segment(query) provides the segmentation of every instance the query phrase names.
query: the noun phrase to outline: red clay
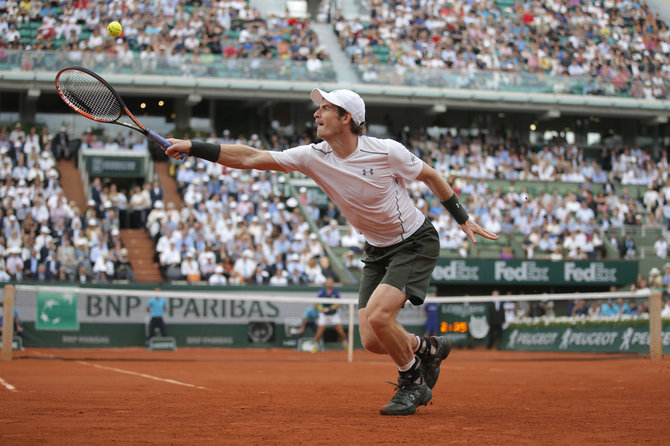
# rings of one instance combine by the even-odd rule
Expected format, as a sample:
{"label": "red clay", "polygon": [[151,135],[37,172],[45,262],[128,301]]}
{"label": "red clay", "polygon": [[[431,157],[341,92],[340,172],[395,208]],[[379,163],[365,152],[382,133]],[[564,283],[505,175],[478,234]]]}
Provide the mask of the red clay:
{"label": "red clay", "polygon": [[353,363],[346,362],[346,352],[332,351],[313,355],[285,350],[181,349],[176,352],[148,352],[141,349],[77,350],[29,349],[16,353],[13,362],[0,362],[0,378],[17,389],[14,393],[0,384],[0,445],[72,444],[334,444],[341,445],[396,444],[436,445],[449,444],[499,445],[572,444],[667,444],[670,433],[670,360],[652,361],[646,358],[616,355],[523,353],[456,349],[443,365],[442,375],[434,391],[433,403],[409,417],[385,417],[378,414],[379,408],[391,398],[396,372],[387,358],[356,350]]}

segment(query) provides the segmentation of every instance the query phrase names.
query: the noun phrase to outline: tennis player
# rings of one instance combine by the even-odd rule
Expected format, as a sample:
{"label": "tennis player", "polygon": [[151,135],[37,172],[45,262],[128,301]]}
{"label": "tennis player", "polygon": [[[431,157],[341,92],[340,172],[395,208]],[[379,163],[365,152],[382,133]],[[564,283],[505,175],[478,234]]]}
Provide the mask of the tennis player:
{"label": "tennis player", "polygon": [[232,168],[243,169],[273,170],[283,172],[298,171],[312,178],[339,207],[343,215],[366,239],[362,260],[364,264],[359,293],[359,329],[363,346],[369,351],[390,356],[397,366],[399,375],[395,396],[379,411],[384,415],[409,415],[432,399],[432,389],[438,378],[441,362],[450,353],[451,345],[445,337],[421,337],[408,333],[395,319],[407,300],[416,306],[423,303],[433,270],[439,255],[439,238],[436,230],[412,201],[405,186],[416,180],[424,182],[452,215],[471,241],[476,244],[475,234],[490,239],[499,238],[471,219],[446,181],[432,168],[396,141],[365,136],[365,103],[357,93],[343,89],[330,92],[314,89],[310,97],[318,107],[314,115],[318,136],[323,142],[295,147],[281,152],[265,151],[238,144],[214,144],[185,140],[169,139],[173,145],[166,150],[169,156],[179,160],[181,153],[209,160]]}

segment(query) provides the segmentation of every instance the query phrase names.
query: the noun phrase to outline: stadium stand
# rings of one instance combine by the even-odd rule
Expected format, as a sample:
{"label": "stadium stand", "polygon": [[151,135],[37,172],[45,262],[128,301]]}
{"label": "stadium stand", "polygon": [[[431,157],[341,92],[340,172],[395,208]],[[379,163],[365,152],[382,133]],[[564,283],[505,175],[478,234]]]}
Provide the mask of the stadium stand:
{"label": "stadium stand", "polygon": [[[2,43],[10,50],[41,51],[58,51],[68,54],[68,61],[100,70],[113,66],[121,73],[135,73],[135,64],[139,62],[140,72],[187,76],[211,76],[280,79],[288,80],[297,75],[320,81],[333,80],[334,74],[328,57],[307,20],[295,17],[263,16],[245,1],[233,1],[221,7],[191,2],[141,3],[130,2],[126,7],[103,8],[95,2],[58,2],[58,7],[45,6],[40,10],[42,3],[27,4],[28,11],[15,2],[7,2],[0,30],[7,33]],[[104,38],[106,23],[112,20],[123,21],[124,32],[118,40]],[[17,64],[25,69],[31,69],[30,57],[22,58],[5,57],[2,62],[8,68]],[[237,58],[251,61],[242,71],[238,69]],[[303,65],[283,65],[282,60],[310,62]],[[156,8],[161,8],[162,19],[156,22]],[[118,55],[119,67],[116,60],[108,58],[109,54]],[[41,64],[50,65],[48,61],[41,60]]]}
{"label": "stadium stand", "polygon": [[[670,32],[666,24],[654,15],[644,2],[516,2],[507,0],[474,2],[462,1],[427,1],[423,8],[413,8],[406,1],[369,1],[371,21],[367,22],[336,17],[333,25],[342,46],[358,69],[362,82],[401,83],[408,85],[449,85],[458,82],[460,87],[476,86],[494,90],[519,89],[527,91],[622,96],[663,99],[667,98],[670,39]],[[566,90],[562,82],[548,83],[543,80],[544,75],[580,79]],[[476,74],[491,71],[497,74],[483,85]],[[419,76],[415,67],[433,68],[430,73]]]}
{"label": "stadium stand", "polygon": [[[66,203],[57,198],[61,187],[55,175],[82,148],[126,149],[145,142],[132,137],[100,138],[90,131],[75,137],[82,145],[72,146],[45,126],[26,133],[18,122],[1,131],[4,198],[3,213],[3,252],[16,251],[17,234],[25,234],[20,257],[33,276],[45,265],[45,280],[125,280],[117,273],[124,246],[112,233],[138,229],[156,246],[150,261],[159,265],[162,280],[207,282],[220,266],[228,283],[249,283],[282,274],[288,283],[305,283],[305,269],[318,270],[320,258],[328,258],[333,270],[347,281],[355,281],[362,241],[354,239],[347,225],[325,205],[303,199],[289,177],[273,173],[227,171],[221,166],[197,160],[164,164],[174,179],[175,200],[152,200],[149,183],[133,185],[135,190],[113,191],[113,184],[103,184],[98,199],[67,196]],[[370,21],[329,14],[342,46],[364,83],[441,86],[446,78],[434,79],[431,73],[460,75],[446,80],[468,80],[460,87],[561,92],[559,83],[535,81],[547,76],[584,79],[579,87],[567,92],[579,95],[609,95],[664,100],[668,86],[670,35],[666,24],[654,17],[643,3],[635,10],[627,2],[612,4],[546,2],[527,4],[505,0],[476,2],[426,1],[423,9],[408,8],[403,1],[369,1]],[[464,236],[427,190],[411,184],[410,192],[441,234],[443,257],[585,259],[654,258],[654,244],[670,230],[669,150],[655,152],[635,144],[602,144],[599,151],[588,151],[559,137],[541,144],[485,128],[487,137],[469,135],[465,128],[434,135],[421,128],[408,128],[403,143],[448,178],[467,206],[485,226],[500,227],[501,240],[464,246]],[[308,19],[263,14],[242,0],[213,5],[190,2],[161,2],[161,19],[156,21],[156,2],[128,2],[126,7],[114,4],[107,9],[97,2],[4,3],[0,23],[3,50],[0,70],[56,69],[62,61],[123,73],[326,81],[337,79],[328,52],[322,47]],[[230,132],[210,135],[207,141],[238,142],[277,151],[313,140],[309,129],[286,134],[275,129],[257,128],[258,133],[232,139]],[[124,21],[124,35],[119,39],[102,39],[103,25],[112,18]],[[246,256],[262,266],[261,279],[235,265]],[[482,85],[477,74],[493,71],[498,81]],[[637,248],[631,253],[619,249],[629,233]],[[323,251],[309,250],[315,238]],[[13,266],[10,275],[27,274]],[[130,252],[132,260],[147,248]],[[305,65],[286,65],[284,61],[300,61]],[[642,263],[644,271],[659,262]],[[68,263],[73,250],[78,263]],[[197,265],[185,263],[190,254]],[[41,51],[60,50],[43,57]],[[240,59],[252,59],[241,68]]]}
{"label": "stadium stand", "polygon": [[[24,165],[23,159],[33,150],[20,123],[11,131],[4,127],[0,133],[5,171],[4,186],[21,198],[5,205],[5,252],[20,247],[24,263],[31,260],[32,239],[17,244],[17,234],[12,235],[11,216],[21,225],[34,219],[43,223],[38,229],[56,240],[52,248],[57,250],[65,244],[86,248],[78,255],[77,272],[84,266],[99,276],[103,266],[98,251],[107,252],[117,260],[123,247],[113,236],[119,227],[143,228],[157,244],[156,258],[163,265],[160,238],[172,233],[180,263],[192,249],[198,256],[200,270],[212,257],[219,266],[226,255],[234,263],[246,251],[252,251],[268,280],[275,273],[279,263],[287,263],[286,274],[290,278],[294,269],[303,270],[311,258],[323,256],[323,251],[309,251],[309,240],[317,238],[332,249],[330,262],[341,265],[348,252],[360,253],[361,241],[346,241],[348,227],[326,208],[320,210],[307,200],[304,189],[294,197],[285,177],[274,173],[226,171],[221,166],[201,161],[187,160],[174,168],[174,187],[187,205],[175,210],[173,201],[165,211],[163,201],[150,199],[151,184],[146,183],[123,198],[128,204],[128,215],[122,214],[115,186],[94,184],[98,190],[82,215],[74,202],[68,204],[56,179],[55,157],[52,152],[52,138],[36,139],[40,154],[27,157],[33,164]],[[638,148],[613,148],[610,158],[594,165],[579,157],[584,155],[568,145],[556,142],[535,153],[511,154],[506,145],[477,147],[479,140],[443,138],[430,151],[431,136],[411,138],[410,146],[437,168],[448,165],[443,173],[453,180],[453,187],[464,198],[479,220],[502,233],[501,239],[494,242],[483,241],[463,249],[464,236],[427,191],[410,186],[418,205],[435,224],[441,235],[443,257],[514,258],[645,258],[654,256],[654,245],[659,238],[664,239],[663,227],[668,225],[667,209],[670,198],[670,181],[667,177],[667,158],[653,161],[648,153]],[[53,278],[61,265],[52,262],[42,237],[35,248],[43,253],[29,274],[35,274],[40,264],[50,264]],[[540,156],[555,172],[543,182],[531,172],[542,163],[530,164]],[[576,180],[590,181],[600,168],[605,183],[557,182],[550,180],[567,179],[566,172],[577,175]],[[627,233],[635,240],[636,251],[631,254],[619,250]],[[511,172],[529,172],[529,176],[518,182],[505,181]],[[236,142],[265,147],[256,134]],[[30,176],[31,167],[44,165],[46,186],[40,176]],[[503,166],[494,170],[462,171],[461,166]],[[106,264],[103,281],[116,277],[112,265]],[[186,280],[186,274],[168,276],[166,264],[163,279]],[[199,280],[207,281],[214,268],[199,273]],[[23,199],[25,186],[33,189],[32,199]],[[103,234],[109,234],[106,249],[98,242]],[[64,273],[71,280],[75,279],[75,268],[71,267]],[[42,210],[40,198],[51,204]],[[329,236],[327,229],[337,230],[337,236]],[[134,199],[143,204],[134,210]],[[459,153],[469,154],[458,162]],[[631,172],[639,178],[632,184]],[[307,212],[309,204],[318,211]],[[31,129],[28,134],[37,135],[37,129]],[[63,253],[60,262],[68,262]],[[107,230],[95,229],[106,224]],[[298,257],[300,262],[287,262]]]}

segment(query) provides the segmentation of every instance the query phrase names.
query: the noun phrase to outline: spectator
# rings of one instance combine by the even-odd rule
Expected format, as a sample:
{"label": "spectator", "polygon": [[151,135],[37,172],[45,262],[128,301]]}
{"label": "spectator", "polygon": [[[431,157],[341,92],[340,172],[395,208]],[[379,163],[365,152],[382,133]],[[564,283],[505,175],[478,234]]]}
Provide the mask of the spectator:
{"label": "spectator", "polygon": [[191,283],[200,281],[202,276],[201,275],[199,264],[195,258],[195,254],[194,250],[190,249],[186,253],[185,259],[181,262],[181,276]]}
{"label": "spectator", "polygon": [[289,284],[295,285],[299,286],[309,284],[309,279],[305,272],[298,268],[294,268],[288,272],[287,281],[288,279]]}
{"label": "spectator", "polygon": [[588,306],[585,299],[576,299],[571,301],[567,308],[566,312],[567,316],[576,317],[587,313],[588,310]]}
{"label": "spectator", "polygon": [[7,272],[6,269],[5,261],[4,259],[0,259],[0,282],[8,282],[13,279],[11,277]]}
{"label": "spectator", "polygon": [[250,278],[249,283],[254,284],[261,285],[269,283],[270,279],[269,273],[265,270],[261,264],[257,264],[253,273]]}
{"label": "spectator", "polygon": [[209,277],[208,282],[211,285],[227,285],[227,279],[224,273],[224,267],[218,264],[215,268],[214,273]]}
{"label": "spectator", "polygon": [[[511,246],[507,245],[505,245],[502,249],[500,256],[501,259],[514,259],[515,257],[512,251],[512,250]],[[529,257],[527,258],[533,258],[531,257],[533,256]]]}
{"label": "spectator", "polygon": [[97,212],[101,209],[103,197],[102,196],[102,184],[100,178],[97,177],[92,180],[90,190],[90,196],[94,203],[96,214],[96,218],[97,217],[101,216],[97,214]]}
{"label": "spectator", "polygon": [[353,272],[360,272],[364,266],[364,263],[360,260],[360,256],[356,254],[353,250],[349,250],[342,255],[344,263],[344,266],[348,269]]}
{"label": "spectator", "polygon": [[664,274],[662,279],[662,283],[664,287],[670,285],[670,262],[668,262],[664,264]]}
{"label": "spectator", "polygon": [[93,263],[92,271],[96,281],[107,281],[111,277],[113,278],[115,273],[114,268],[114,264],[110,257],[109,251],[101,251],[97,258]]}
{"label": "spectator", "polygon": [[158,180],[154,180],[151,184],[150,195],[151,203],[154,208],[157,201],[163,201],[164,197],[164,193],[163,188]]}
{"label": "spectator", "polygon": [[149,208],[150,205],[146,198],[145,194],[142,193],[142,189],[136,185],[132,188],[132,192],[128,204],[130,211],[130,227],[134,229],[142,228],[144,224],[145,211]]}
{"label": "spectator", "polygon": [[286,286],[288,285],[287,272],[284,270],[280,269],[276,269],[274,275],[270,278],[269,283],[270,285],[277,286]]}
{"label": "spectator", "polygon": [[136,281],[136,279],[132,266],[131,262],[128,257],[128,250],[125,248],[121,248],[119,251],[119,255],[114,264],[114,268],[116,275],[116,279],[134,282]]}
{"label": "spectator", "polygon": [[623,298],[618,298],[616,302],[616,304],[613,308],[617,313],[619,315],[631,315],[631,309],[628,303],[625,302]]}
{"label": "spectator", "polygon": [[62,126],[60,129],[59,133],[55,135],[52,141],[51,149],[56,160],[65,159],[69,159],[71,155],[69,145],[69,138],[66,127]]}
{"label": "spectator", "polygon": [[[23,131],[22,124],[18,122],[14,124],[14,129],[10,132],[9,137],[8,139],[10,143],[13,143],[20,139],[25,140],[26,135],[24,129]],[[5,36],[5,39],[8,39],[8,36]]]}
{"label": "spectator", "polygon": [[661,311],[661,318],[666,319],[670,319],[670,299],[669,299],[667,300],[666,300]]}
{"label": "spectator", "polygon": [[319,257],[319,263],[321,268],[321,272],[325,278],[332,277],[335,283],[339,283],[340,281],[339,275],[335,271],[331,266],[330,262],[329,257],[325,256]]}
{"label": "spectator", "polygon": [[329,224],[321,228],[319,231],[321,237],[328,247],[339,247],[341,243],[341,239],[337,221],[333,219],[334,220],[330,220]]}
{"label": "spectator", "polygon": [[252,258],[253,254],[252,250],[247,249],[242,252],[242,256],[236,260],[234,266],[234,270],[238,273],[245,283],[249,283],[252,275],[256,269],[256,261]]}
{"label": "spectator", "polygon": [[667,257],[668,249],[668,244],[663,235],[661,234],[658,239],[654,244],[653,248],[656,256],[661,259],[665,259]]}
{"label": "spectator", "polygon": [[599,315],[602,317],[609,318],[616,316],[617,316],[617,313],[613,307],[612,302],[611,300],[601,302]]}
{"label": "spectator", "polygon": [[39,253],[37,249],[34,246],[30,248],[30,253],[28,258],[24,262],[24,277],[27,279],[36,279],[37,277],[40,265],[42,265]]}
{"label": "spectator", "polygon": [[63,240],[61,245],[56,249],[57,254],[57,258],[61,266],[65,268],[67,274],[70,279],[73,279],[76,273],[77,267],[77,260],[75,248],[73,247],[69,237],[63,238]]}
{"label": "spectator", "polygon": [[625,236],[619,243],[619,250],[621,258],[629,260],[634,259],[637,254],[636,248],[636,244],[630,232],[626,232]]}
{"label": "spectator", "polygon": [[23,261],[20,256],[21,252],[20,248],[12,248],[7,251],[9,256],[5,261],[6,270],[7,274],[11,277],[11,280],[17,281],[21,281],[23,278],[23,273],[24,265]]}
{"label": "spectator", "polygon": [[318,236],[312,232],[309,237],[308,246],[309,254],[314,257],[319,257],[324,255],[325,251],[322,243],[318,240]]}
{"label": "spectator", "polygon": [[315,257],[311,256],[308,259],[304,272],[307,277],[308,284],[322,285],[326,282],[326,278],[323,274],[320,264],[317,262]]}

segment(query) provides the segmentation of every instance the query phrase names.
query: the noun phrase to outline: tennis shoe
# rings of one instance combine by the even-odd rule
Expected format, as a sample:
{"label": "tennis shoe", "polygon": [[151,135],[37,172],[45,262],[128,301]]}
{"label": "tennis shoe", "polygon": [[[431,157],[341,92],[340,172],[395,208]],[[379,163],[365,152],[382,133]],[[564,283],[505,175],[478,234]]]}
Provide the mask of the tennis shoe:
{"label": "tennis shoe", "polygon": [[420,369],[423,380],[430,389],[434,388],[440,373],[440,366],[442,361],[447,358],[451,350],[452,346],[451,342],[445,337],[432,336],[430,339],[432,345],[436,347],[435,353],[430,353],[430,349],[427,348],[425,353],[419,355],[421,362]]}
{"label": "tennis shoe", "polygon": [[397,391],[389,403],[383,406],[380,410],[380,415],[390,415],[401,416],[414,414],[420,405],[426,405],[432,398],[432,391],[421,378],[419,383],[408,378],[399,377],[397,385],[395,389]]}

